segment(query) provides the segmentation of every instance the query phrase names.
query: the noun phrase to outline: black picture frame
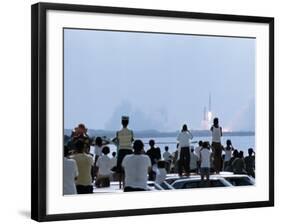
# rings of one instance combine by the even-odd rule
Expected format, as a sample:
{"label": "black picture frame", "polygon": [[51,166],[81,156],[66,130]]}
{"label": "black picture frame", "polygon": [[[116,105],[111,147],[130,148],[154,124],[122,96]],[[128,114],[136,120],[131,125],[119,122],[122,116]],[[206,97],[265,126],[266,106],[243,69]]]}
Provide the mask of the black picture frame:
{"label": "black picture frame", "polygon": [[[38,221],[47,221],[109,217],[156,214],[214,210],[262,207],[274,206],[274,18],[266,17],[232,15],[175,11],[154,10],[146,9],[110,7],[82,5],[47,3],[39,3],[32,5],[31,24],[32,28],[31,35],[32,46],[31,53],[31,74],[32,78],[31,89],[32,100],[31,111],[32,142],[31,169],[32,180],[31,181],[31,218]],[[63,214],[48,215],[46,212],[46,149],[46,130],[47,126],[46,97],[47,96],[46,89],[46,39],[47,35],[46,30],[46,12],[49,10],[57,10],[83,12],[96,12],[116,14],[164,17],[175,18],[186,18],[212,20],[261,23],[269,25],[269,109],[269,190],[269,201],[263,201],[206,205],[168,207],[164,207],[144,209],[120,210],[96,212],[90,212]]]}

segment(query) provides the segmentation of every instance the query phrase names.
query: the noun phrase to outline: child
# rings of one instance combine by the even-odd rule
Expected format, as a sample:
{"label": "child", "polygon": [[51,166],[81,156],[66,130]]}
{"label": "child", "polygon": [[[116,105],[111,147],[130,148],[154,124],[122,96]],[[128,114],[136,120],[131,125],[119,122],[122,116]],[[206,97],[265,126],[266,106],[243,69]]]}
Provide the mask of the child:
{"label": "child", "polygon": [[210,170],[210,164],[211,154],[209,144],[209,142],[205,141],[207,142],[203,142],[202,147],[202,149],[200,151],[200,155],[201,167],[200,171],[201,179],[202,183],[204,180],[205,175],[206,177],[207,182],[209,182]]}
{"label": "child", "polygon": [[95,183],[96,187],[108,187],[110,186],[110,182],[111,168],[111,160],[108,156],[108,155],[110,151],[109,147],[105,146],[102,150],[103,155],[98,158],[96,165],[98,168],[98,173],[97,178]]}
{"label": "child", "polygon": [[160,184],[164,181],[165,181],[167,173],[166,168],[166,162],[163,160],[159,160],[157,163],[158,169],[157,167],[156,174],[156,178],[155,182],[158,184]]}
{"label": "child", "polygon": [[166,162],[166,169],[169,174],[170,170],[170,169],[173,157],[171,153],[169,151],[169,147],[167,146],[165,146],[165,152],[163,154],[164,161]]}

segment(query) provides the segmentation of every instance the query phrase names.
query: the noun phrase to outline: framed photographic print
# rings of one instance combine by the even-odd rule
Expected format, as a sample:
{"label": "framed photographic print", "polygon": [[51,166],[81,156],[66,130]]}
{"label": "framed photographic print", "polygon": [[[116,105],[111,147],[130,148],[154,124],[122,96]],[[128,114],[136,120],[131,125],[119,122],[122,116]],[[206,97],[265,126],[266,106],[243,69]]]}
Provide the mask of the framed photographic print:
{"label": "framed photographic print", "polygon": [[32,219],[43,221],[138,215],[256,207],[274,206],[274,18],[262,17],[142,9],[44,3],[32,5]]}

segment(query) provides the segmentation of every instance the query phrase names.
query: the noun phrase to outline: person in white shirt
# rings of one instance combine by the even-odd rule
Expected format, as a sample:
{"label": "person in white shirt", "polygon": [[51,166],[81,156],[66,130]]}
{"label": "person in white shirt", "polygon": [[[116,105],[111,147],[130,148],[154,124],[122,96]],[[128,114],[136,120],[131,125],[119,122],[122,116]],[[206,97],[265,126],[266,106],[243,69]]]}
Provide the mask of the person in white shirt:
{"label": "person in white shirt", "polygon": [[166,163],[166,166],[165,166],[168,173],[170,172],[170,169],[173,157],[171,153],[169,151],[169,147],[167,146],[165,146],[165,152],[163,154],[163,158]]}
{"label": "person in white shirt", "polygon": [[177,138],[177,140],[179,143],[180,152],[179,155],[178,172],[179,176],[182,176],[183,170],[184,168],[185,172],[185,176],[189,176],[190,170],[190,141],[193,137],[189,130],[188,129],[186,124],[184,124],[182,128],[182,130],[179,134]]}
{"label": "person in white shirt", "polygon": [[203,142],[201,139],[198,143],[198,145],[195,149],[194,152],[199,158],[200,154],[200,151],[202,147]]}
{"label": "person in white shirt", "polygon": [[164,182],[166,178],[167,174],[166,167],[166,161],[160,160],[157,162],[156,178],[155,181],[157,184],[160,184]]}
{"label": "person in white shirt", "polygon": [[205,175],[206,177],[207,182],[209,181],[210,171],[211,164],[210,163],[211,157],[211,153],[209,145],[209,142],[203,142],[202,149],[200,151],[200,159],[199,157],[201,164],[200,172],[201,178],[202,183],[204,180]]}
{"label": "person in white shirt", "polygon": [[199,157],[194,153],[194,149],[192,147],[190,155],[190,172],[193,172],[198,173],[198,165]]}
{"label": "person in white shirt", "polygon": [[219,173],[222,168],[222,147],[221,143],[222,131],[222,127],[219,126],[219,120],[218,118],[214,118],[212,128],[211,126],[210,130],[212,133],[212,146],[214,161],[214,169],[216,173]]}
{"label": "person in white shirt", "polygon": [[223,167],[225,171],[225,168],[230,164],[228,164],[232,156],[232,152],[234,149],[233,147],[230,139],[229,138],[226,142],[226,147],[224,149],[225,154],[224,157],[224,162]]}
{"label": "person in white shirt", "polygon": [[122,162],[122,167],[124,168],[125,176],[125,183],[124,192],[135,191],[145,191],[147,188],[148,173],[151,167],[151,162],[150,158],[146,155],[141,153],[144,147],[143,141],[139,140],[135,140],[134,143],[133,147],[134,149],[134,153],[125,157]]}
{"label": "person in white shirt", "polygon": [[69,154],[69,150],[67,146],[64,146],[64,151],[63,170],[63,194],[66,195],[77,194],[77,193],[75,182],[76,177],[77,179],[78,174],[78,170],[77,165],[75,160],[71,159],[68,158]]}
{"label": "person in white shirt", "polygon": [[110,151],[109,147],[105,146],[102,151],[103,155],[99,157],[97,162],[96,165],[98,168],[98,173],[97,178],[95,183],[96,187],[109,187],[110,185],[110,179],[112,164],[111,165],[111,160],[108,156],[108,155]]}
{"label": "person in white shirt", "polygon": [[172,155],[169,151],[169,147],[167,146],[166,145],[164,150],[166,151],[163,153],[163,159],[168,162],[169,161],[171,161],[172,157]]}

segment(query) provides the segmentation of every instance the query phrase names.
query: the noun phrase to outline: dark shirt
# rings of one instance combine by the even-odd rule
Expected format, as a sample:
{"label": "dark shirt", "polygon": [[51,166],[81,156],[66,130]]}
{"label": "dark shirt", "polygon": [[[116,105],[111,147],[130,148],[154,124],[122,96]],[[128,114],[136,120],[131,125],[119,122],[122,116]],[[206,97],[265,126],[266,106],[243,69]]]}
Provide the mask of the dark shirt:
{"label": "dark shirt", "polygon": [[247,171],[251,171],[255,169],[255,156],[247,156],[246,158],[245,156],[245,161],[246,169]]}
{"label": "dark shirt", "polygon": [[241,174],[245,173],[245,167],[246,169],[244,159],[240,158],[236,158],[232,163],[232,168],[234,173],[237,174]]}
{"label": "dark shirt", "polygon": [[157,162],[154,160],[159,160],[161,159],[161,155],[160,148],[156,147],[158,148],[151,148],[148,150],[147,150],[146,154],[148,155],[151,160],[152,165],[153,165]]}

